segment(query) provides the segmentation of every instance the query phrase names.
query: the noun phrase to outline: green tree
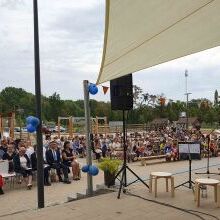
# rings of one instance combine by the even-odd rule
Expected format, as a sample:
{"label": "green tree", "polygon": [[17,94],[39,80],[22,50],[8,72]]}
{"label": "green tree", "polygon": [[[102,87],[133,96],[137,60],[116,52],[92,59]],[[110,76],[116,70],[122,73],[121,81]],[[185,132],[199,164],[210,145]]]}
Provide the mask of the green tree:
{"label": "green tree", "polygon": [[47,112],[48,110],[48,116],[50,120],[57,121],[58,117],[62,115],[62,110],[64,105],[64,101],[60,99],[60,95],[55,92],[56,93],[53,93],[50,97],[49,95],[48,102],[48,107]]}

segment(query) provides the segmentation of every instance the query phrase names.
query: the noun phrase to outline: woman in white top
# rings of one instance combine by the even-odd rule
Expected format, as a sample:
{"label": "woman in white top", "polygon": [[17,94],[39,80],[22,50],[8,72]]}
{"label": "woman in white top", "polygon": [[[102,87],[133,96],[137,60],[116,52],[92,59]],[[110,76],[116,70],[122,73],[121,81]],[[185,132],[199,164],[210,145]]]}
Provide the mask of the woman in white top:
{"label": "woman in white top", "polygon": [[24,177],[27,182],[27,188],[30,189],[31,189],[32,185],[32,174],[31,163],[29,158],[26,154],[25,155],[26,151],[25,147],[19,147],[19,152],[18,154],[14,156],[13,160],[14,166],[14,170],[16,173],[20,173]]}
{"label": "woman in white top", "polygon": [[26,149],[26,154],[30,160],[31,157],[31,154],[35,153],[34,152],[34,148],[31,143],[31,141],[27,141],[26,146],[27,146]]}

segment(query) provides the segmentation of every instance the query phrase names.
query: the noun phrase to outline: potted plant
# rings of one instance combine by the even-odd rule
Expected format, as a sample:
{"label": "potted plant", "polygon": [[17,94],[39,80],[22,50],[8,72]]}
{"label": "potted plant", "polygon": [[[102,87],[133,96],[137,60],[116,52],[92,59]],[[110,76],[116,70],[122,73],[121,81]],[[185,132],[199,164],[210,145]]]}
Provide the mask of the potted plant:
{"label": "potted plant", "polygon": [[117,173],[118,169],[119,171],[119,166],[121,165],[121,161],[116,159],[112,159],[106,158],[102,160],[99,164],[99,168],[103,171],[104,171],[104,181],[105,185],[109,187],[115,185],[115,178],[114,178]]}

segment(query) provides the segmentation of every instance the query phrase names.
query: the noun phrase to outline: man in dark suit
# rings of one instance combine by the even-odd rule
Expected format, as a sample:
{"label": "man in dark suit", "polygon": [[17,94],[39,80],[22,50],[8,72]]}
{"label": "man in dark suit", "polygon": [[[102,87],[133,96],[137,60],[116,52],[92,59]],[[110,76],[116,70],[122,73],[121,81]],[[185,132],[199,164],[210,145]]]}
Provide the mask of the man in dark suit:
{"label": "man in dark suit", "polygon": [[[59,151],[57,142],[55,141],[51,141],[49,145],[49,150],[46,151],[46,158],[47,162],[50,166],[52,168],[56,169],[58,177],[59,177],[59,181],[62,182],[67,183],[65,184],[70,184],[71,182],[68,177],[68,167],[64,165],[61,161],[60,151]],[[63,171],[64,177],[64,181],[62,180],[61,173],[61,168]]]}

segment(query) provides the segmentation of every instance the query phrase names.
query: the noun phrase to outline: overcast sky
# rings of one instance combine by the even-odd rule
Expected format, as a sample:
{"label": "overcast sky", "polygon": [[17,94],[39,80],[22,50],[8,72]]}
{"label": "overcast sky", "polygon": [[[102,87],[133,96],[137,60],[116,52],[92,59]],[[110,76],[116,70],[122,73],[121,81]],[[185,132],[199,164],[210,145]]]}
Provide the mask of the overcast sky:
{"label": "overcast sky", "polygon": [[[40,55],[41,61],[42,93],[47,96],[57,91],[63,99],[71,99],[75,100],[83,97],[82,80],[87,79],[92,82],[96,82],[101,61],[103,41],[105,4],[104,6],[104,0],[39,0]],[[0,91],[7,86],[21,87],[30,92],[34,92],[33,23],[32,4],[32,0],[0,0]],[[184,72],[186,68],[189,74],[188,81],[188,90],[193,93],[189,98],[196,98],[205,97],[213,100],[215,89],[220,89],[220,47],[218,47],[157,66],[134,74],[134,83],[144,89],[144,91],[153,94],[159,94],[163,93],[168,99],[184,99],[185,85]],[[93,97],[99,100],[109,100],[109,96],[104,96],[101,91],[99,94]]]}

